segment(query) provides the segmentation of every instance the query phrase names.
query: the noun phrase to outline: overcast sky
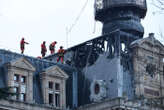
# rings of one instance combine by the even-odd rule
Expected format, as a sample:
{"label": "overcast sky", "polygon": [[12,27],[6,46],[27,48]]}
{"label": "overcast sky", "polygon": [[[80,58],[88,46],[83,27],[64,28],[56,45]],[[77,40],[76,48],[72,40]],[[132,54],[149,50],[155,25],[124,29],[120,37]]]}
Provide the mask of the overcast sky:
{"label": "overcast sky", "polygon": [[[93,6],[94,0],[89,0],[86,7],[79,20],[76,24],[72,30],[68,35],[68,41],[66,38],[66,28],[69,29],[74,22],[79,13],[86,2],[86,0],[0,0],[0,49],[5,49],[20,53],[20,48],[19,44],[22,37],[24,37],[26,41],[30,43],[29,45],[26,45],[25,54],[31,56],[40,56],[40,47],[41,43],[45,40],[48,48],[49,43],[53,41],[58,41],[57,48],[62,44],[65,48],[73,46],[93,38],[101,35],[101,30],[102,26],[100,22],[95,23],[94,19],[94,15]],[[144,37],[148,35],[148,33],[152,32],[156,33],[158,39],[160,39],[159,34],[159,30],[164,33],[164,24],[163,20],[164,18],[164,14],[158,14],[153,15],[153,11],[158,11],[148,2],[148,12],[146,18],[142,22],[145,28],[145,33]],[[95,26],[95,32],[93,31]],[[49,54],[49,50],[48,52],[47,54]]]}

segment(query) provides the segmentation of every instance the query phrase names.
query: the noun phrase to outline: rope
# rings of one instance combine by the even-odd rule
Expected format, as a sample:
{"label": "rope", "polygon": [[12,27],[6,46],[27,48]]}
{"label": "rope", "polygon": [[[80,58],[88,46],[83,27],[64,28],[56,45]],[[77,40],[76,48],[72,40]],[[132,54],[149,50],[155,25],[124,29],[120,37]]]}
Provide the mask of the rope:
{"label": "rope", "polygon": [[68,28],[66,26],[66,48],[68,48]]}
{"label": "rope", "polygon": [[93,33],[95,33],[96,27],[96,21],[94,21]]}
{"label": "rope", "polygon": [[80,12],[76,18],[74,22],[70,27],[68,30],[68,33],[70,33],[79,20],[87,5],[89,0],[86,0],[86,1]]}

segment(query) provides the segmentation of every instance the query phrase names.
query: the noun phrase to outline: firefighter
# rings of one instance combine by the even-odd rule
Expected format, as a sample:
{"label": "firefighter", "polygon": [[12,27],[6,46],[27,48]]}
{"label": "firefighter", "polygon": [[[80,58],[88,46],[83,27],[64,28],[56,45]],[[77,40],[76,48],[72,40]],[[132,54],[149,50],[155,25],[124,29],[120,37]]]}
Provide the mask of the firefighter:
{"label": "firefighter", "polygon": [[52,42],[49,46],[49,49],[51,53],[51,54],[55,53],[55,45],[58,43],[56,41]]}
{"label": "firefighter", "polygon": [[44,40],[43,43],[41,45],[41,52],[43,58],[46,54],[47,50],[46,46],[46,42]]}
{"label": "firefighter", "polygon": [[61,62],[63,65],[65,51],[63,48],[63,46],[60,46],[60,49],[58,51],[58,57],[57,61],[58,63],[61,58]]}
{"label": "firefighter", "polygon": [[20,44],[21,54],[25,53],[24,52],[25,46],[25,44],[30,44],[27,42],[25,42],[24,38],[22,38]]}

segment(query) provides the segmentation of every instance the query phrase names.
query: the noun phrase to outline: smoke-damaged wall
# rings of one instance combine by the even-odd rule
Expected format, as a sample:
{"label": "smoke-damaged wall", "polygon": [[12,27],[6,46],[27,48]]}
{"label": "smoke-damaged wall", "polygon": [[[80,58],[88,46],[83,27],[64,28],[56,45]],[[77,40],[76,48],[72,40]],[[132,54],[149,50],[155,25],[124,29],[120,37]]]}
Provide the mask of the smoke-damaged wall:
{"label": "smoke-damaged wall", "polygon": [[[96,80],[102,80],[106,83],[107,95],[105,98],[111,98],[122,97],[124,96],[129,98],[133,98],[134,94],[133,90],[134,90],[132,81],[133,77],[131,54],[129,49],[128,46],[130,42],[137,38],[130,38],[133,37],[129,34],[118,30],[116,31],[115,31],[109,35],[105,35],[91,40],[83,43],[81,44],[68,49],[66,52],[64,59],[66,64],[76,68],[77,72],[77,78],[78,76],[77,83],[77,95],[73,96],[79,101],[75,103],[75,106],[79,105],[78,106],[90,103],[93,101],[90,98],[91,94],[90,87],[91,89],[91,84]],[[57,54],[56,54],[46,57],[46,59],[56,62],[57,56],[58,58]],[[122,36],[123,35],[129,36],[124,38],[120,36],[120,32]]]}
{"label": "smoke-damaged wall", "polygon": [[[73,67],[75,67],[78,72],[78,94],[74,96],[78,99],[78,103],[75,103],[75,105],[78,106],[86,104],[91,103],[91,96],[93,96],[92,99],[98,100],[98,98],[100,102],[101,97],[105,98],[109,98],[124,97],[133,98],[134,94],[133,71],[132,58],[132,54],[130,48],[130,43],[137,39],[142,38],[144,33],[144,29],[141,24],[141,18],[145,17],[147,9],[146,0],[123,0],[125,1],[119,0],[95,0],[95,19],[103,23],[102,36],[88,41],[68,49],[65,55],[65,63]],[[94,90],[89,90],[95,80],[100,80],[96,83],[102,82],[106,83],[106,87],[104,90],[106,95],[99,94],[99,91],[102,91],[101,87],[94,85]],[[55,61],[58,56],[57,55],[51,55],[46,58],[47,59]]]}

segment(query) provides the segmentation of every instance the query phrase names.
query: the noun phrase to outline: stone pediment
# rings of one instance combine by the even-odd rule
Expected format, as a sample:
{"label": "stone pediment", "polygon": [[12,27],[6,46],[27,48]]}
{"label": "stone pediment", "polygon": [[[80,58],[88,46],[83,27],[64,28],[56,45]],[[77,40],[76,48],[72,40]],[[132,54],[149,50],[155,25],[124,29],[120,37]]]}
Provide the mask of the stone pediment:
{"label": "stone pediment", "polygon": [[24,69],[28,70],[35,71],[35,67],[26,59],[24,57],[20,57],[22,58],[19,58],[15,60],[13,60],[10,62],[9,63],[10,66]]}
{"label": "stone pediment", "polygon": [[158,40],[153,36],[148,36],[150,37],[143,38],[135,41],[131,43],[131,47],[133,48],[134,47],[141,47],[145,44],[147,44],[158,47],[164,51],[164,45]]}
{"label": "stone pediment", "polygon": [[51,76],[63,78],[67,79],[68,77],[68,75],[59,67],[55,65],[56,66],[52,66],[46,69],[45,72],[46,74]]}

